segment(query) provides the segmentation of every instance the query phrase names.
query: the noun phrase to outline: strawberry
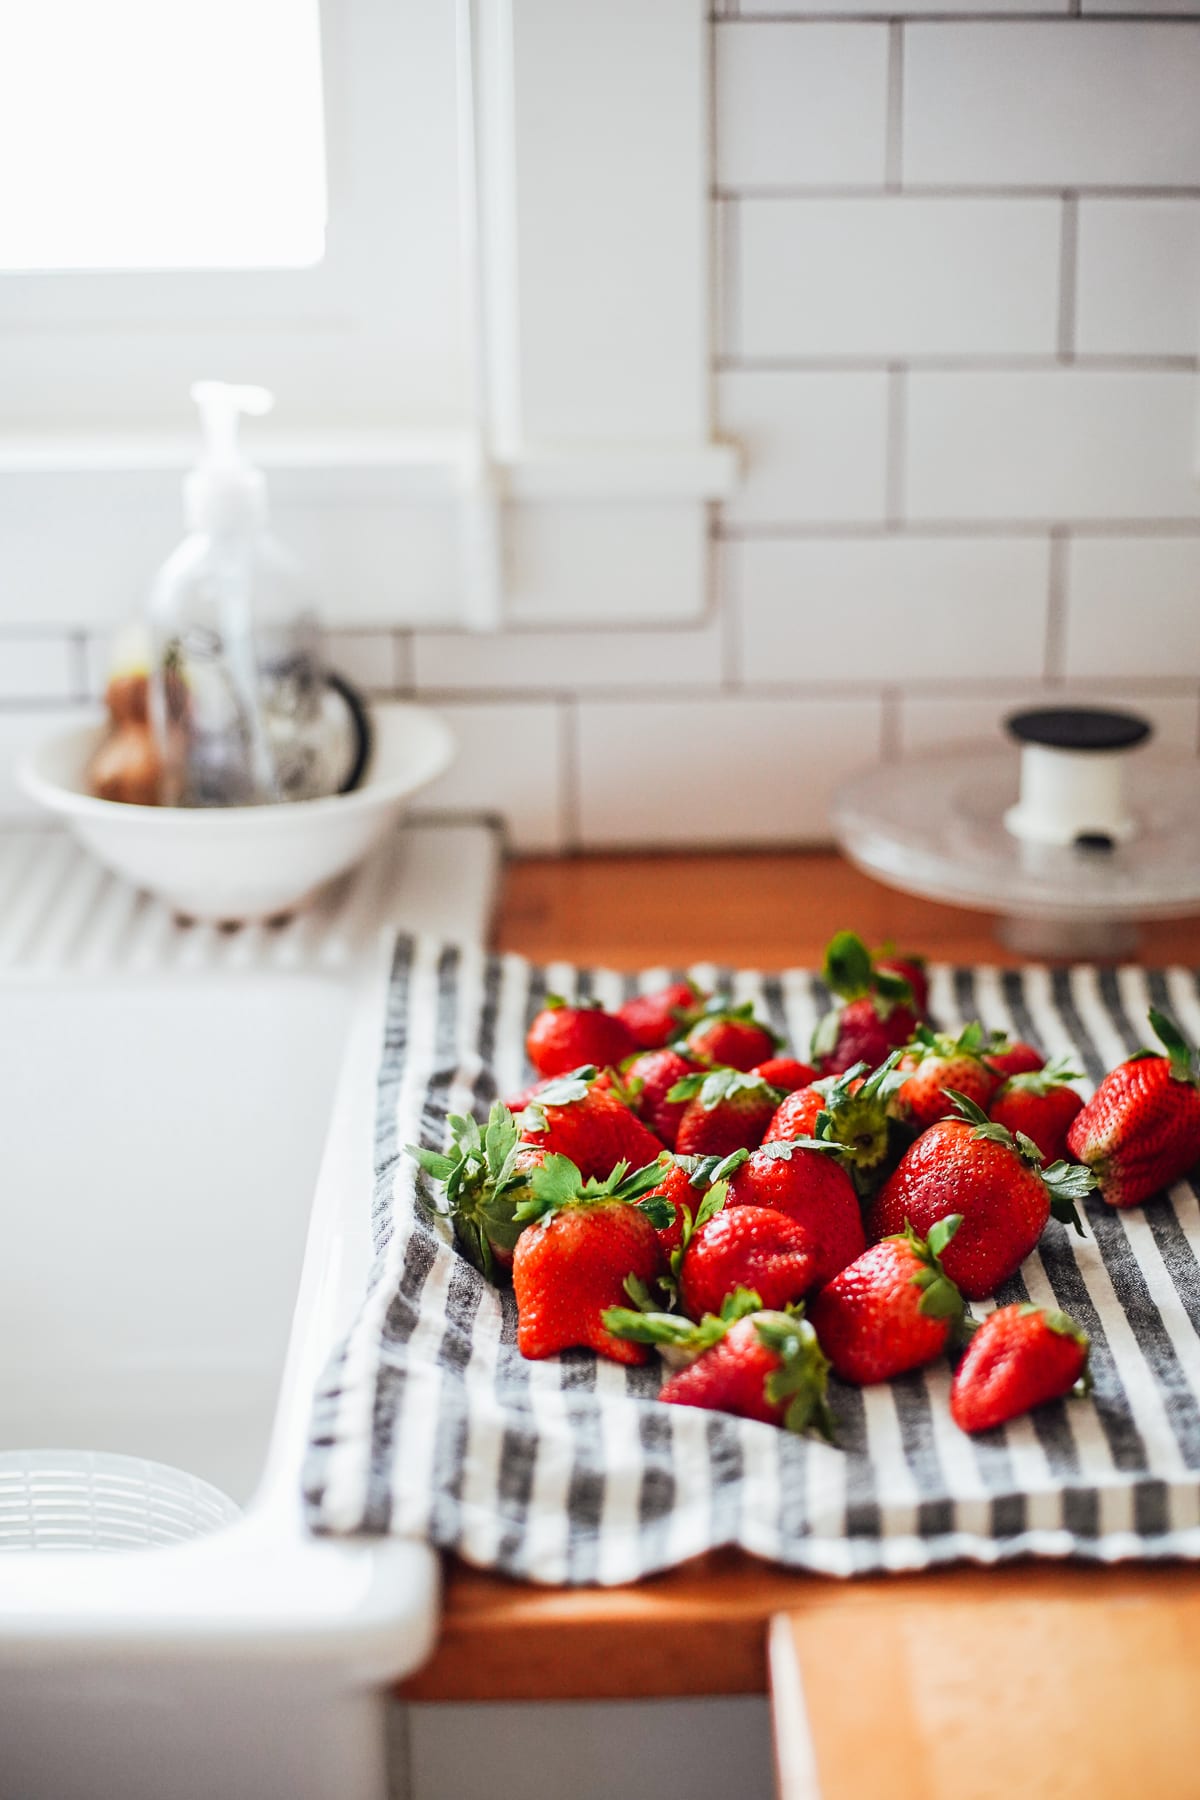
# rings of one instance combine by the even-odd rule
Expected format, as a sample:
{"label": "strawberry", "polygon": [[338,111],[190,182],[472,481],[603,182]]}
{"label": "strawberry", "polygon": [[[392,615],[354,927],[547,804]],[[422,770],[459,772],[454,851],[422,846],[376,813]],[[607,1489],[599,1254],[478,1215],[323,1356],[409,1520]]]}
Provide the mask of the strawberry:
{"label": "strawberry", "polygon": [[757,1065],[749,1071],[785,1094],[805,1088],[816,1079],[817,1071],[810,1065],[788,1057],[773,1057]]}
{"label": "strawberry", "polygon": [[994,1034],[991,1044],[984,1052],[984,1060],[993,1071],[1005,1078],[1012,1075],[1037,1071],[1045,1066],[1046,1060],[1042,1053],[1033,1046],[1021,1040],[1011,1040],[1002,1034]]}
{"label": "strawberry", "polygon": [[660,1179],[647,1197],[660,1197],[671,1203],[673,1215],[669,1222],[657,1230],[666,1263],[682,1244],[685,1228],[691,1228],[691,1223],[713,1183],[714,1174],[722,1167],[722,1159],[715,1156],[681,1156],[665,1152],[659,1159]]}
{"label": "strawberry", "polygon": [[714,1154],[721,1156],[740,1148],[756,1147],[781,1098],[780,1093],[757,1077],[730,1067],[707,1072],[696,1072],[681,1079],[668,1091],[668,1101],[688,1101],[677,1131],[675,1148],[682,1154]]}
{"label": "strawberry", "polygon": [[638,1046],[627,1025],[618,1017],[604,1011],[596,1002],[570,1005],[557,995],[550,995],[528,1029],[525,1046],[529,1061],[541,1077],[564,1074],[584,1064],[615,1065],[636,1052]]}
{"label": "strawberry", "polygon": [[986,1109],[998,1084],[998,1077],[983,1061],[984,1030],[977,1020],[966,1026],[956,1038],[932,1033],[925,1025],[918,1026],[910,1052],[917,1066],[895,1095],[893,1106],[896,1116],[922,1131],[954,1111],[950,1092],[961,1092]]}
{"label": "strawberry", "polygon": [[1200,1078],[1194,1052],[1169,1017],[1152,1008],[1148,1021],[1168,1054],[1141,1051],[1109,1073],[1069,1127],[1067,1142],[1072,1154],[1096,1173],[1102,1198],[1113,1207],[1133,1207],[1184,1175],[1200,1160]]}
{"label": "strawberry", "polygon": [[668,1100],[668,1094],[675,1084],[696,1071],[697,1065],[671,1048],[641,1052],[624,1065],[621,1072],[624,1083],[631,1095],[634,1109],[643,1122],[669,1147],[674,1148],[680,1122],[687,1108],[687,1100]]}
{"label": "strawberry", "polygon": [[689,1235],[686,1230],[678,1262],[677,1278],[681,1305],[687,1315],[698,1322],[706,1313],[718,1313],[725,1300],[741,1287],[757,1292],[763,1304],[774,1310],[799,1300],[817,1284],[821,1264],[810,1234],[802,1225],[774,1208],[747,1206],[722,1211],[726,1194],[724,1183],[717,1183],[706,1195]]}
{"label": "strawberry", "polygon": [[687,1052],[699,1062],[712,1067],[722,1067],[747,1072],[763,1061],[773,1057],[781,1042],[776,1033],[754,1017],[752,1001],[735,1006],[726,999],[716,998],[707,1004],[701,1016],[687,1033],[683,1041]]}
{"label": "strawberry", "polygon": [[874,973],[895,976],[907,982],[912,994],[912,1007],[919,1019],[924,1019],[928,1011],[929,993],[926,960],[913,952],[897,954],[889,943],[871,955]]}
{"label": "strawberry", "polygon": [[517,1209],[532,1197],[532,1175],[544,1163],[544,1152],[520,1141],[516,1121],[502,1102],[494,1103],[484,1131],[474,1118],[449,1114],[450,1142],[441,1153],[408,1144],[405,1149],[431,1177],[444,1186],[444,1212],[450,1217],[458,1249],[489,1279],[496,1279],[511,1267],[514,1249],[523,1228],[516,1218]]}
{"label": "strawberry", "polygon": [[813,1429],[832,1442],[835,1427],[826,1396],[828,1365],[809,1322],[798,1312],[763,1311],[757,1295],[742,1289],[724,1304],[720,1316],[708,1315],[697,1325],[670,1314],[646,1314],[616,1307],[604,1315],[606,1327],[639,1343],[661,1345],[695,1360],[667,1380],[658,1397],[666,1403],[722,1411],[800,1433]]}
{"label": "strawberry", "polygon": [[951,1412],[956,1424],[966,1433],[991,1429],[1044,1402],[1075,1391],[1088,1391],[1089,1338],[1066,1313],[1044,1310],[1027,1302],[996,1309],[979,1325],[955,1373],[951,1391]]}
{"label": "strawberry", "polygon": [[913,1008],[913,992],[906,978],[875,967],[865,943],[852,932],[840,932],[831,940],[826,952],[822,975],[828,988],[844,1002],[840,1010],[832,1010],[820,1020],[813,1035],[811,1054],[823,1075],[838,1074],[860,1060],[872,1068],[884,1061],[891,1049],[906,1044],[912,1037],[918,1021]]}
{"label": "strawberry", "polygon": [[909,1222],[925,1238],[938,1220],[958,1212],[964,1221],[941,1255],[946,1273],[968,1300],[986,1298],[1014,1273],[1038,1241],[1051,1213],[1083,1232],[1074,1207],[1096,1184],[1089,1172],[1061,1161],[1043,1169],[1040,1150],[1027,1137],[1015,1137],[965,1096],[954,1096],[959,1114],[937,1122],[916,1139],[878,1195],[867,1218],[867,1233],[874,1241],[901,1232]]}
{"label": "strawberry", "polygon": [[821,1290],[809,1309],[809,1317],[837,1377],[860,1386],[884,1381],[934,1360],[963,1329],[965,1314],[962,1296],[941,1265],[940,1255],[962,1223],[957,1214],[936,1221],[925,1240],[910,1229],[871,1246]]}
{"label": "strawberry", "polygon": [[657,1165],[628,1174],[625,1163],[619,1163],[606,1181],[585,1180],[569,1158],[551,1152],[530,1178],[531,1195],[516,1211],[523,1228],[514,1252],[512,1274],[518,1313],[517,1345],[522,1355],[536,1361],[573,1347],[589,1348],[617,1362],[640,1363],[649,1359],[643,1346],[613,1336],[603,1325],[601,1314],[626,1296],[626,1282],[650,1283],[659,1273],[661,1254],[654,1223],[666,1223],[667,1202],[644,1198],[659,1174]]}
{"label": "strawberry", "polygon": [[731,1156],[722,1172],[729,1180],[728,1208],[748,1206],[773,1208],[788,1215],[808,1231],[817,1253],[817,1283],[823,1285],[862,1252],[866,1245],[859,1202],[851,1180],[830,1145],[810,1141],[766,1143],[736,1163]]}
{"label": "strawberry", "polygon": [[1078,1092],[1066,1083],[1080,1078],[1080,1073],[1069,1066],[1069,1059],[1059,1057],[1039,1070],[1018,1073],[1008,1078],[995,1095],[988,1110],[990,1118],[1014,1134],[1023,1133],[1037,1145],[1047,1164],[1066,1156],[1068,1128],[1085,1103]]}
{"label": "strawberry", "polygon": [[636,1168],[654,1162],[665,1147],[613,1092],[603,1090],[578,1071],[544,1087],[517,1120],[522,1140],[539,1148],[569,1157],[586,1177],[605,1178],[619,1161]]}
{"label": "strawberry", "polygon": [[835,1144],[841,1149],[860,1194],[873,1191],[883,1178],[893,1151],[893,1138],[899,1134],[889,1115],[890,1103],[903,1078],[896,1067],[899,1052],[895,1051],[869,1076],[865,1064],[856,1064],[836,1077],[829,1077],[785,1097],[769,1125],[763,1142],[813,1137]]}
{"label": "strawberry", "polygon": [[682,981],[648,994],[636,996],[616,1009],[616,1016],[625,1024],[638,1048],[652,1050],[663,1048],[695,1021],[702,1010],[707,998],[691,981]]}
{"label": "strawberry", "polygon": [[[784,1141],[795,1138],[816,1136],[816,1121],[827,1108],[829,1090],[835,1078],[829,1077],[786,1094],[770,1120],[763,1142]],[[866,1064],[855,1064],[849,1073],[852,1079],[861,1079],[861,1073]]]}

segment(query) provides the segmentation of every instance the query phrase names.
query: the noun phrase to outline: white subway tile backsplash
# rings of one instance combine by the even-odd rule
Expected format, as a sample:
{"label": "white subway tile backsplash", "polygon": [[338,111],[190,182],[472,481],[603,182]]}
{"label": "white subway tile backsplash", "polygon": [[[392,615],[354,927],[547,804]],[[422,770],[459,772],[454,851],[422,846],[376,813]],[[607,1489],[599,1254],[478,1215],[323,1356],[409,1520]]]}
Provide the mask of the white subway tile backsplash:
{"label": "white subway tile backsplash", "polygon": [[1200,489],[1194,475],[1197,380],[1190,371],[1119,371],[1063,368],[1040,371],[913,371],[907,379],[907,515],[914,520],[1032,521],[1189,519],[1200,515]]}
{"label": "white subway tile backsplash", "polygon": [[903,755],[916,755],[952,744],[971,742],[998,748],[1010,743],[1003,728],[1005,716],[1024,707],[1086,704],[1124,707],[1147,718],[1154,725],[1156,743],[1172,750],[1195,755],[1200,724],[1200,692],[1164,694],[1129,688],[1118,683],[1025,687],[960,693],[955,695],[905,694],[900,697],[900,748]]}
{"label": "white subway tile backsplash", "polygon": [[719,432],[741,444],[745,473],[736,494],[723,506],[722,515],[727,524],[809,522],[881,522],[885,514],[888,413],[888,378],[885,372],[805,372],[729,371],[717,377],[717,411]]}
{"label": "white subway tile backsplash", "polygon": [[1139,539],[1075,538],[1067,545],[1065,671],[1070,676],[1117,675],[1200,679],[1200,537]]}
{"label": "white subway tile backsplash", "polygon": [[[272,480],[280,533],[309,563],[326,608],[331,661],[369,691],[414,687],[446,716],[459,742],[455,766],[417,801],[421,811],[502,814],[517,850],[827,842],[827,795],[841,778],[899,747],[909,754],[965,739],[1000,744],[1002,716],[1022,705],[1071,700],[1123,704],[1150,716],[1162,745],[1194,754],[1200,732],[1200,487],[1195,476],[1197,377],[1189,368],[1120,367],[1120,359],[1200,359],[1200,0],[1082,0],[1083,20],[1076,0],[721,0],[714,6],[716,340],[715,431],[742,448],[743,481],[721,508],[598,490],[592,498],[516,486],[504,516],[508,630],[478,635],[445,628],[460,573],[457,505],[378,487],[321,492],[311,471]],[[6,477],[0,501],[0,819],[33,811],[13,783],[14,760],[38,735],[89,716],[67,703],[81,681],[97,693],[108,662],[107,629],[139,608],[150,573],[179,537],[178,479],[162,471],[141,482]]]}
{"label": "white subway tile backsplash", "polygon": [[324,643],[324,652],[329,666],[365,692],[393,692],[400,686],[396,637],[389,632],[327,632]]}
{"label": "white subway tile backsplash", "polygon": [[881,748],[882,706],[878,699],[801,699],[777,697],[711,696],[635,702],[583,701],[579,709],[580,838],[585,847],[801,843],[828,839],[827,796],[842,777],[877,760]]}
{"label": "white subway tile backsplash", "polygon": [[706,507],[693,501],[645,503],[598,498],[593,501],[524,504],[507,512],[507,617],[517,623],[535,625],[594,624],[599,618],[617,624],[694,619],[705,590]]}
{"label": "white subway tile backsplash", "polygon": [[905,183],[1064,186],[1200,185],[1200,27],[1176,22],[1045,21],[914,23],[905,27],[903,174]]}
{"label": "white subway tile backsplash", "polygon": [[894,536],[865,540],[747,541],[728,548],[738,558],[734,575],[740,597],[743,678],[751,682],[901,683],[907,680],[1041,675],[1043,669],[1049,580],[1049,547],[1047,539],[929,538]]}
{"label": "white subway tile backsplash", "polygon": [[554,702],[516,700],[484,703],[440,703],[435,710],[448,722],[456,741],[456,758],[448,771],[420,794],[414,812],[486,812],[504,817],[513,847],[530,852],[562,850],[568,838],[566,776],[563,752],[563,708]]}
{"label": "white subway tile backsplash", "polygon": [[43,636],[19,634],[0,634],[0,701],[23,700],[59,700],[71,698],[76,685],[75,645],[65,635]]}
{"label": "white subway tile backsplash", "polygon": [[750,357],[891,356],[1052,354],[1057,335],[1061,208],[1056,200],[888,197],[840,199],[747,199],[740,202],[737,311],[741,353]]}
{"label": "white subway tile backsplash", "polygon": [[1078,208],[1076,352],[1083,353],[1197,356],[1200,351],[1200,199],[1136,199],[1084,198]]}
{"label": "white subway tile backsplash", "polygon": [[727,22],[716,25],[716,173],[719,188],[829,184],[873,184],[882,182],[885,168],[888,31],[884,24],[799,24]]}
{"label": "white subway tile backsplash", "polygon": [[718,684],[721,666],[721,628],[716,617],[696,627],[674,630],[576,631],[555,633],[526,631],[494,634],[417,633],[413,640],[413,665],[417,689],[445,692],[461,689],[587,691],[602,688],[630,688]]}

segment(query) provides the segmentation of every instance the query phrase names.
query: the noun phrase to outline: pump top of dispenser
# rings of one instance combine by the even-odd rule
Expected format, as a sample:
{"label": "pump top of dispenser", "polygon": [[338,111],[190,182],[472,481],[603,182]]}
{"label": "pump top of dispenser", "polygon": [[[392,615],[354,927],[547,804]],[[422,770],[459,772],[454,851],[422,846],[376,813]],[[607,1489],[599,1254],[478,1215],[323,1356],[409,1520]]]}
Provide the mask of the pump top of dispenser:
{"label": "pump top of dispenser", "polygon": [[185,477],[183,486],[186,524],[189,531],[214,536],[261,531],[267,516],[266,482],[262,472],[245,458],[238,441],[239,419],[244,416],[262,417],[272,410],[275,398],[267,388],[207,380],[192,384],[189,395],[199,409],[204,451],[196,468]]}

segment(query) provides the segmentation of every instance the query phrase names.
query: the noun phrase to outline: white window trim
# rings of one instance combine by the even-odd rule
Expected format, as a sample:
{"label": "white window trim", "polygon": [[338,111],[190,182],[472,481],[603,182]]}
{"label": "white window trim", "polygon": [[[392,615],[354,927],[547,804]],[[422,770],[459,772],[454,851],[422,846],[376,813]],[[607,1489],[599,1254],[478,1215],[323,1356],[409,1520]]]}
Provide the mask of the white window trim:
{"label": "white window trim", "polygon": [[[477,427],[426,434],[387,430],[311,431],[266,439],[259,459],[270,474],[283,534],[303,538],[332,624],[468,624],[685,620],[706,606],[707,502],[729,494],[737,479],[737,450],[711,438],[708,92],[709,34],[704,0],[486,0],[459,0],[461,61],[462,237],[469,280]],[[77,514],[68,532],[85,549],[89,519],[117,499],[128,526],[148,507],[156,544],[166,530],[178,474],[193,461],[194,439],[158,434],[25,436],[0,437],[0,471],[15,514],[34,494],[42,516]],[[117,604],[112,579],[64,597],[62,555],[39,577],[36,540],[26,533],[9,568],[0,540],[0,590],[30,614],[95,625]],[[123,594],[137,562],[132,544],[115,591]],[[633,553],[656,565],[629,578]],[[598,546],[611,567],[595,568]]]}

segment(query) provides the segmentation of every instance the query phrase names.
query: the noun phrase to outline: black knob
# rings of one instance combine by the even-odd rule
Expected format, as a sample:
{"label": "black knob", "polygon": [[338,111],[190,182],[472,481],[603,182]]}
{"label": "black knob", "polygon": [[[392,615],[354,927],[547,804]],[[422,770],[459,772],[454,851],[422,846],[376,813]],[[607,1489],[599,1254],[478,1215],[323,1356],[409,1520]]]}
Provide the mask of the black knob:
{"label": "black knob", "polygon": [[1026,709],[1010,715],[1004,723],[1009,735],[1020,742],[1074,752],[1108,752],[1129,749],[1152,736],[1153,727],[1149,721],[1133,713],[1090,707]]}

